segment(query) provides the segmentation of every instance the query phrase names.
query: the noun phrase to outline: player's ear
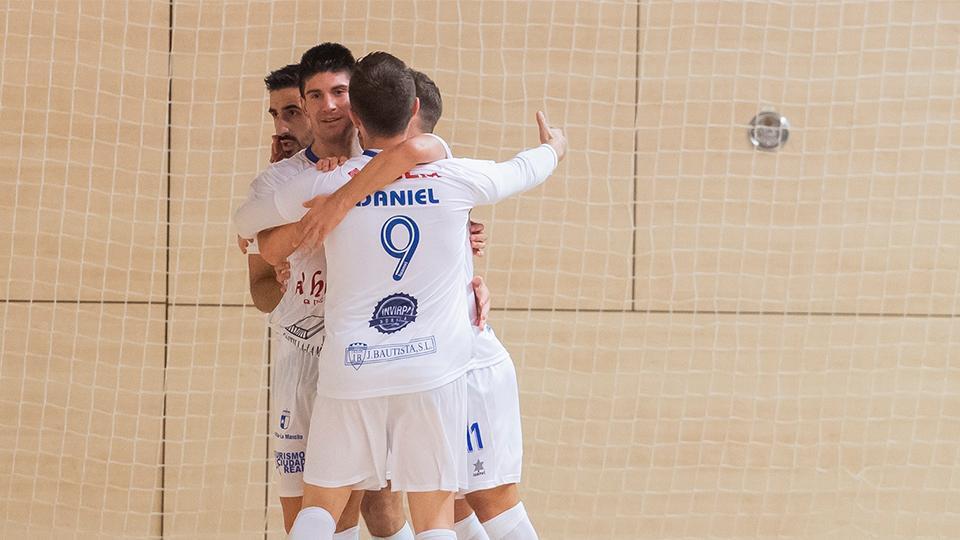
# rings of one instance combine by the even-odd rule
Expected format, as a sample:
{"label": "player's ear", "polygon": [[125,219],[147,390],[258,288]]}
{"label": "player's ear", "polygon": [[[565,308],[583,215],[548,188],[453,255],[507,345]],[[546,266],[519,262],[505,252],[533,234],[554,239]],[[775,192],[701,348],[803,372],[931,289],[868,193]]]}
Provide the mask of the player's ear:
{"label": "player's ear", "polygon": [[415,117],[419,111],[420,109],[420,101],[418,97],[415,97],[414,103],[413,104],[411,118]]}
{"label": "player's ear", "polygon": [[354,112],[353,110],[350,110],[348,114],[351,121],[358,130],[358,133],[361,128],[361,122],[359,118]]}

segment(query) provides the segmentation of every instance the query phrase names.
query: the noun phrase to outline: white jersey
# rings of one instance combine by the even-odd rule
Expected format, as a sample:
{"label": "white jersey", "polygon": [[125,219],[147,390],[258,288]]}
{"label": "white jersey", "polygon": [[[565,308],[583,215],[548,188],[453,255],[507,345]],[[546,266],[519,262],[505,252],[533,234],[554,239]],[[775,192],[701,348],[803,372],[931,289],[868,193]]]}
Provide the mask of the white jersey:
{"label": "white jersey", "polygon": [[[290,276],[287,289],[280,302],[271,313],[269,320],[281,337],[299,349],[317,358],[324,339],[324,312],[323,305],[326,292],[326,262],[322,247],[316,250],[298,250],[289,256]],[[315,169],[316,158],[308,147],[291,157],[272,164],[257,176],[251,184],[248,201],[266,199],[271,200],[278,189],[302,172]],[[252,244],[247,253],[258,253],[256,244]]]}
{"label": "white jersey", "polygon": [[[492,366],[510,358],[509,353],[498,339],[490,325],[485,325],[483,329],[478,329],[475,325],[471,325],[475,335],[475,341],[470,369],[477,369]],[[470,239],[469,229],[467,235],[467,247],[465,261],[467,277],[471,279],[474,275],[474,261]],[[468,310],[471,321],[475,321],[477,317],[476,303],[473,301],[469,303]],[[444,140],[436,137],[442,144],[448,159],[453,158],[452,152],[449,146]]]}
{"label": "white jersey", "polygon": [[[479,204],[490,204],[539,184],[554,170],[558,156],[549,145],[542,145],[501,164],[475,160],[448,159],[415,168],[398,181],[364,199],[327,238],[325,247],[328,254],[327,339],[321,358],[318,393],[331,398],[356,399],[429,390],[451,382],[470,368],[475,335],[471,329],[472,291],[464,262],[469,245],[463,240],[470,208]],[[367,152],[329,173],[303,172],[276,193],[271,204],[250,204],[238,210],[238,224],[252,224],[254,231],[301,219],[305,212],[302,202],[318,194],[329,194],[343,185],[372,158],[373,152]]]}

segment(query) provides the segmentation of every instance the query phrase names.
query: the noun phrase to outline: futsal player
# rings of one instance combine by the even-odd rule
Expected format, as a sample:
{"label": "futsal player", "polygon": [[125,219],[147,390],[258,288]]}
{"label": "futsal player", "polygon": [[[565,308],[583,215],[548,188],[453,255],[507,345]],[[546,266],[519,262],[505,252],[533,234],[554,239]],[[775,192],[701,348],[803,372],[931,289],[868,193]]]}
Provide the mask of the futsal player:
{"label": "futsal player", "polygon": [[[302,487],[303,454],[310,410],[316,385],[316,362],[323,339],[323,299],[325,292],[324,261],[322,251],[301,250],[289,257],[293,267],[292,283],[282,302],[263,300],[263,288],[255,285],[264,282],[277,288],[270,265],[255,253],[251,254],[251,293],[261,310],[273,310],[272,321],[278,329],[281,341],[275,372],[274,394],[275,412],[272,424],[276,445],[275,460],[280,479],[278,487],[287,531],[299,510]],[[271,94],[271,110],[277,133],[272,144],[272,159],[279,150],[289,154],[301,141],[312,140],[313,145],[270,167],[255,179],[251,187],[251,199],[271,196],[276,188],[298,172],[314,166],[318,155],[336,155],[354,151],[356,143],[352,124],[342,122],[350,103],[345,89],[354,60],[350,51],[338,44],[325,43],[305,53],[301,62],[304,84],[299,85],[299,75],[291,76],[290,65],[267,77],[266,83]],[[404,521],[400,495],[385,490],[366,494],[363,500],[363,516],[373,537],[397,540],[413,537]],[[338,538],[355,538],[358,534],[356,527],[358,494],[351,501],[338,526]],[[306,112],[315,121],[307,123],[313,130],[308,136],[283,124],[291,121],[307,119]],[[421,147],[414,145],[400,145],[399,158],[415,162]],[[301,114],[294,114],[292,90],[300,97],[299,86],[303,87],[305,104]],[[482,226],[477,226],[478,233],[471,238],[479,250],[483,245]],[[478,283],[478,296],[483,298],[488,296],[482,283]],[[258,281],[256,272],[259,268],[271,274]]]}
{"label": "futsal player", "polygon": [[[455,224],[462,230],[471,205],[493,202],[537,184],[548,176],[563,153],[562,134],[545,129],[549,141],[561,150],[545,145],[519,155],[512,163],[511,175],[505,177],[493,163],[462,160],[416,169],[388,193],[377,193],[357,211],[348,215],[327,241],[327,249],[340,255],[331,258],[330,279],[334,285],[328,298],[328,342],[322,353],[320,391],[312,420],[312,433],[336,434],[332,437],[310,436],[307,455],[336,455],[336,460],[307,460],[305,503],[292,532],[294,539],[303,533],[329,539],[351,487],[385,485],[386,455],[390,453],[395,489],[407,491],[414,523],[422,538],[453,538],[452,494],[462,486],[462,452],[452,450],[460,445],[466,420],[463,373],[470,367],[469,353],[473,340],[461,299],[469,289],[464,261],[466,245]],[[357,71],[351,80],[352,116],[368,146],[389,146],[401,140],[414,108],[413,81],[402,62],[382,52],[367,56],[358,88]],[[252,205],[243,214],[251,222],[258,222],[258,212],[273,211],[288,222],[303,215],[302,201],[317,192],[329,192],[347,182],[350,173],[370,160],[362,155],[327,175],[302,174],[281,189],[268,207]],[[392,236],[398,227],[406,231],[406,244]],[[413,275],[402,292],[397,290],[407,271]],[[370,319],[368,302],[384,293],[390,293],[375,302]],[[421,244],[418,219],[428,224]],[[411,262],[417,251],[423,252],[418,265]],[[395,205],[408,214],[392,215]],[[390,343],[406,336],[410,340]]]}
{"label": "futsal player", "polygon": [[[522,460],[522,432],[516,371],[512,359],[489,325],[481,324],[474,347],[472,365],[466,376],[468,404],[467,408],[466,441],[463,450],[467,456],[467,486],[458,493],[454,510],[454,527],[458,540],[536,540],[537,535],[521,502],[517,485],[521,478]],[[442,98],[438,87],[426,74],[413,70],[413,74],[420,109],[408,132],[408,136],[432,132],[442,114]],[[472,257],[466,257],[467,276],[474,274]]]}

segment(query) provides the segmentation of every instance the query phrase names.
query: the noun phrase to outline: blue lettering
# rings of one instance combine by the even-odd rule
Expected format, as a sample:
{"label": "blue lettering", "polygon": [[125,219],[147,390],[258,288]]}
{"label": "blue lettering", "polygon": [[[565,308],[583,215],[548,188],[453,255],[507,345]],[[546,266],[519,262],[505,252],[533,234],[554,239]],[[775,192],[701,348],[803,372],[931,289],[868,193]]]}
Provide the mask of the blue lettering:
{"label": "blue lettering", "polygon": [[398,205],[402,206],[406,205],[406,194],[409,192],[401,191],[390,191],[390,206],[394,206]]}
{"label": "blue lettering", "polygon": [[467,448],[468,452],[474,452],[474,447],[471,435],[472,432],[475,436],[476,441],[478,449],[483,449],[483,445],[482,438],[480,432],[479,423],[475,422],[469,426],[466,434],[467,442]]}
{"label": "blue lettering", "polygon": [[391,207],[396,206],[429,205],[440,204],[440,200],[435,194],[432,188],[421,189],[416,190],[378,191],[366,197],[355,205],[361,207],[371,206],[376,207],[387,206]]}

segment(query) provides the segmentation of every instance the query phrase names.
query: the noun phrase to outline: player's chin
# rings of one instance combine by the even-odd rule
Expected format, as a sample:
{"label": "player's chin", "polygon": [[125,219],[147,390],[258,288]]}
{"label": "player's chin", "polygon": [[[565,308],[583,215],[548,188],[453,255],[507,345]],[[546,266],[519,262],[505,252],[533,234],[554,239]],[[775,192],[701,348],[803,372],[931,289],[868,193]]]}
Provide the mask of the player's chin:
{"label": "player's chin", "polygon": [[320,128],[327,131],[336,132],[340,132],[348,125],[352,125],[350,122],[348,117],[344,116],[339,118],[322,120],[318,121]]}

